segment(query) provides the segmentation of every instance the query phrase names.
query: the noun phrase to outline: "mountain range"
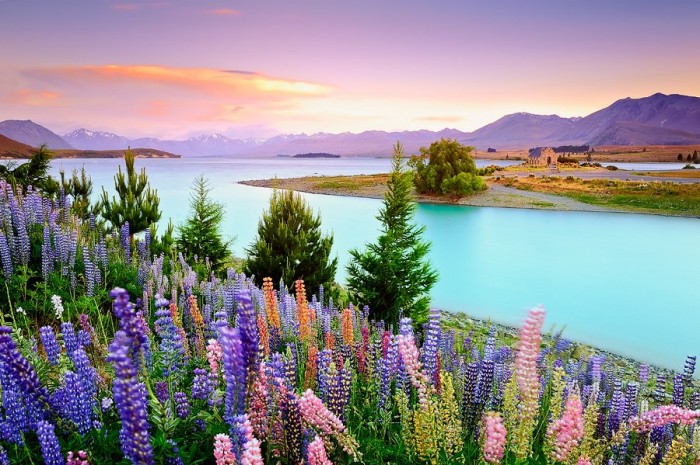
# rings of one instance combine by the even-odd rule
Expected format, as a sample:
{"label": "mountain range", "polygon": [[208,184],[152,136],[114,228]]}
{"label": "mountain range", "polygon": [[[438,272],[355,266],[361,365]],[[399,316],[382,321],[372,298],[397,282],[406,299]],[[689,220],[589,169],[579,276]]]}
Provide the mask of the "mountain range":
{"label": "mountain range", "polygon": [[441,138],[452,138],[483,151],[488,147],[500,149],[553,145],[681,145],[700,143],[700,98],[675,94],[669,95],[658,93],[648,97],[622,99],[585,117],[564,118],[556,115],[539,115],[527,113],[510,114],[472,132],[464,132],[454,129],[389,132],[383,131],[367,131],[360,133],[279,135],[268,139],[232,139],[220,134],[204,135],[183,140],[166,140],[154,138],[142,138],[132,139],[108,132],[79,129],[61,137],[31,121],[8,120],[0,123],[0,134],[25,144],[36,146],[45,143],[52,149],[71,148],[97,150],[124,150],[127,146],[152,148],[186,156],[221,155],[256,156],[292,155],[297,153],[324,152],[348,156],[385,156],[390,154],[396,141],[401,141],[407,154],[417,153],[421,147]]}

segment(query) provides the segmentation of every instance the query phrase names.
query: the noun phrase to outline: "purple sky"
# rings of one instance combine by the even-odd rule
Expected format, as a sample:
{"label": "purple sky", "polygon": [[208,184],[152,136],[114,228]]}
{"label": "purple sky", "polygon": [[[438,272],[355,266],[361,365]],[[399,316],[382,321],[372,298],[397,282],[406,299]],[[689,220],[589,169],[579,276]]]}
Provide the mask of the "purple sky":
{"label": "purple sky", "polygon": [[129,136],[182,137],[217,131],[233,137],[263,137],[279,133],[456,128],[468,131],[515,111],[582,117],[623,97],[642,97],[658,92],[700,95],[700,3],[696,0],[483,0],[427,1],[353,0],[280,1],[180,0],[144,2],[103,0],[0,0],[0,119],[32,119],[60,133],[82,127],[112,131]]}

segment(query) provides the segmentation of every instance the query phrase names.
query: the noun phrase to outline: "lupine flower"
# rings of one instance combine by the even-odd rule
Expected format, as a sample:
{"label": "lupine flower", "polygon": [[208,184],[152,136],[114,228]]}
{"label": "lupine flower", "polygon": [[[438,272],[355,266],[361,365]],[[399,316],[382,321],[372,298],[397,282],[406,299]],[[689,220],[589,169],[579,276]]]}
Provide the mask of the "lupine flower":
{"label": "lupine flower", "polygon": [[684,375],[687,382],[690,382],[693,376],[695,369],[697,356],[693,355],[688,355],[685,362],[684,369]]}
{"label": "lupine flower", "polygon": [[225,418],[230,425],[232,425],[233,419],[236,415],[244,414],[247,382],[246,362],[240,335],[238,328],[230,328],[221,328],[221,339],[220,341],[223,354],[223,367],[226,383],[226,401]]}
{"label": "lupine flower", "polygon": [[433,380],[437,371],[437,359],[440,340],[440,311],[436,309],[431,309],[423,346],[423,357],[424,369],[428,379]]}
{"label": "lupine flower", "polygon": [[0,231],[0,258],[2,262],[4,276],[6,281],[9,281],[13,273],[13,267],[10,249],[8,243],[6,235]]}
{"label": "lupine flower", "polygon": [[291,463],[298,463],[302,460],[301,451],[301,436],[302,432],[301,417],[299,410],[298,403],[296,395],[292,392],[286,391],[284,395],[280,394],[280,409],[284,434],[285,438],[287,456]]}
{"label": "lupine flower", "polygon": [[191,392],[191,397],[194,399],[204,400],[208,399],[214,388],[213,382],[212,382],[208,372],[206,370],[199,368],[195,368],[193,372],[195,376],[194,377]]}
{"label": "lupine flower", "polygon": [[216,465],[235,465],[236,459],[232,449],[232,444],[228,435],[222,434],[217,434],[214,438],[214,456],[216,460]]}
{"label": "lupine flower", "polygon": [[79,343],[72,323],[68,322],[61,323],[61,332],[67,354],[71,354],[78,349]]}
{"label": "lupine flower", "polygon": [[253,438],[246,442],[243,451],[241,461],[241,465],[263,465],[262,455],[260,446],[260,442],[257,438]]}
{"label": "lupine flower", "polygon": [[101,401],[101,408],[103,412],[107,411],[112,407],[113,403],[113,399],[110,397],[103,397]]}
{"label": "lupine flower", "polygon": [[87,456],[87,452],[81,450],[76,453],[71,451],[67,454],[65,465],[90,465]]}
{"label": "lupine flower", "polygon": [[179,418],[184,419],[188,417],[190,413],[190,405],[188,401],[187,397],[185,393],[180,391],[178,391],[173,394],[173,396],[176,406],[177,414]]}
{"label": "lupine flower", "polygon": [[633,430],[641,433],[650,431],[654,428],[676,423],[682,425],[690,425],[700,420],[700,411],[684,409],[675,405],[664,405],[643,413],[641,415],[630,418],[628,423]]}
{"label": "lupine flower", "polygon": [[127,264],[130,264],[131,260],[130,230],[130,227],[128,221],[121,226],[120,231],[120,243],[125,255],[125,260]]}
{"label": "lupine flower", "polygon": [[268,408],[269,396],[267,385],[267,377],[265,373],[264,364],[261,362],[252,388],[252,397],[249,417],[254,431],[257,437],[261,439],[265,439],[269,432]]}
{"label": "lupine flower", "polygon": [[343,344],[349,347],[352,347],[354,340],[354,332],[353,323],[352,312],[348,307],[343,311],[342,320],[342,328]]}
{"label": "lupine flower", "polygon": [[423,373],[419,357],[418,350],[412,335],[408,336],[401,334],[398,337],[398,342],[399,352],[401,359],[413,385],[418,392],[419,402],[424,405],[427,401],[428,385],[429,384],[427,376]]}
{"label": "lupine flower", "polygon": [[48,359],[51,365],[57,365],[59,360],[60,354],[60,347],[56,338],[53,328],[49,326],[42,326],[39,330],[41,340]]}
{"label": "lupine flower", "polygon": [[299,327],[299,337],[302,342],[307,342],[311,334],[310,322],[310,318],[303,280],[297,280],[295,283],[295,289],[297,312],[297,320]]}
{"label": "lupine flower", "polygon": [[137,369],[141,367],[143,361],[147,362],[150,356],[150,341],[147,334],[147,326],[141,312],[136,310],[135,306],[130,302],[130,298],[128,292],[121,288],[114,288],[110,293],[110,297],[114,299],[113,306],[113,311],[119,323],[120,330],[125,333],[125,341],[129,342],[128,355],[134,362]]}
{"label": "lupine flower", "polygon": [[207,357],[212,375],[218,376],[218,371],[219,363],[222,358],[222,351],[221,347],[216,339],[210,339],[208,342],[206,349],[207,349]]}
{"label": "lupine flower", "polygon": [[252,302],[251,295],[249,290],[244,290],[237,296],[239,307],[237,320],[245,361],[245,369],[249,372],[257,370],[257,361],[259,346],[259,335],[257,327],[257,321],[255,309]]}
{"label": "lupine flower", "polygon": [[180,452],[178,447],[174,440],[168,438],[167,442],[171,449],[170,451],[172,455],[167,456],[165,461],[165,465],[185,465],[180,455]]}
{"label": "lupine flower", "polygon": [[120,438],[122,452],[133,464],[146,465],[153,463],[153,455],[148,428],[146,388],[142,383],[138,382],[137,370],[133,361],[129,356],[129,350],[132,344],[125,331],[120,330],[116,333],[113,341],[110,345],[107,360],[113,364],[115,373],[113,384],[114,401],[119,412],[122,423]]}
{"label": "lupine flower", "polygon": [[685,386],[686,378],[684,374],[676,374],[674,377],[672,403],[678,407],[682,407],[684,402]]}
{"label": "lupine flower", "polygon": [[646,384],[648,381],[649,372],[649,368],[647,364],[641,364],[639,368],[639,381],[642,383]]}
{"label": "lupine flower", "polygon": [[506,442],[507,432],[500,414],[496,412],[488,412],[484,417],[484,434],[483,457],[485,462],[496,464],[500,463],[504,455],[504,450]]}
{"label": "lupine flower", "polygon": [[298,400],[299,410],[304,420],[323,434],[330,435],[344,431],[345,427],[340,419],[326,408],[322,401],[308,388]]}
{"label": "lupine flower", "polygon": [[54,308],[55,315],[58,320],[61,320],[62,316],[64,312],[64,309],[61,297],[57,295],[54,294],[51,298],[52,303]]}
{"label": "lupine flower", "polygon": [[6,450],[0,446],[0,465],[10,465],[8,454]]}
{"label": "lupine flower", "polygon": [[168,377],[171,375],[180,373],[183,367],[185,355],[184,343],[181,335],[174,323],[169,309],[166,307],[160,307],[154,315],[158,318],[155,322],[155,328],[157,333],[161,340],[160,345],[160,350],[162,357],[163,369],[163,376]]}
{"label": "lupine flower", "polygon": [[583,437],[584,431],[583,408],[580,398],[578,394],[570,394],[567,400],[564,412],[561,418],[553,422],[548,429],[547,434],[553,447],[552,453],[552,457],[558,461],[562,462],[566,462],[570,453],[580,442]]}
{"label": "lupine flower", "polygon": [[307,460],[309,465],[333,465],[331,461],[328,459],[324,443],[323,442],[320,437],[316,436],[314,440],[308,445],[307,452]]}
{"label": "lupine flower", "polygon": [[280,328],[280,320],[279,313],[277,307],[277,301],[275,297],[271,278],[267,277],[263,279],[263,290],[265,298],[267,317],[268,315],[268,320],[271,326],[278,329]]}
{"label": "lupine flower", "polygon": [[46,421],[38,421],[37,428],[37,433],[45,465],[64,465],[61,449],[54,431],[54,425]]}

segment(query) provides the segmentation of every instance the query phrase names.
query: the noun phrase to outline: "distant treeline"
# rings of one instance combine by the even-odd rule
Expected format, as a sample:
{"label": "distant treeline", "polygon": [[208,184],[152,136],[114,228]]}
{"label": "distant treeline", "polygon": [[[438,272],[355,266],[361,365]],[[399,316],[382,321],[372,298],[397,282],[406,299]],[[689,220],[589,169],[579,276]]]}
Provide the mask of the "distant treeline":
{"label": "distant treeline", "polygon": [[300,154],[297,154],[293,155],[293,158],[340,158],[341,156],[336,154],[324,153],[304,153]]}
{"label": "distant treeline", "polygon": [[553,151],[556,153],[584,153],[590,150],[590,145],[562,145],[564,146],[553,147]]}

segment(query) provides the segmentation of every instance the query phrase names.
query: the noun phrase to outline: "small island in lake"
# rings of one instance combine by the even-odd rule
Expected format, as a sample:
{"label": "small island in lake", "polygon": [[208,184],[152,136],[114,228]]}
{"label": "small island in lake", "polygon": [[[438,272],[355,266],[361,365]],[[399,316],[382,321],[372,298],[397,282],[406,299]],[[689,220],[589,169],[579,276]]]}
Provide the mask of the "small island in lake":
{"label": "small island in lake", "polygon": [[303,153],[292,155],[278,155],[278,157],[304,158],[341,158],[341,155],[327,153],[321,152],[315,153]]}

